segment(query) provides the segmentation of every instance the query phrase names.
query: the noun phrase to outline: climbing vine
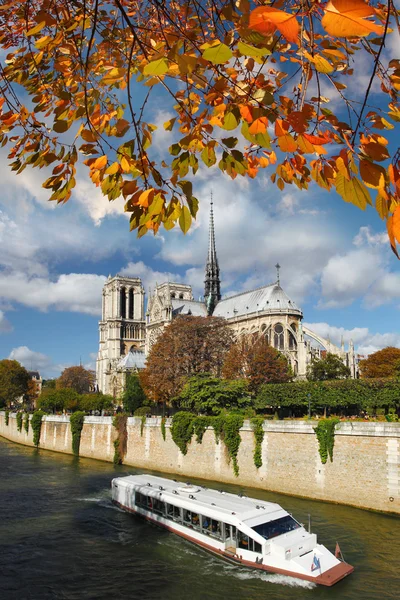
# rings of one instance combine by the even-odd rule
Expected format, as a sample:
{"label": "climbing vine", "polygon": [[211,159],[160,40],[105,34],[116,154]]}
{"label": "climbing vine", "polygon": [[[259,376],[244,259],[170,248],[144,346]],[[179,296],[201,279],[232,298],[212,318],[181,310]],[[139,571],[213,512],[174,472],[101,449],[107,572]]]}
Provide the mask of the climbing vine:
{"label": "climbing vine", "polygon": [[23,417],[23,416],[22,412],[17,412],[16,417],[17,429],[20,433],[22,429]]}
{"label": "climbing vine", "polygon": [[141,418],[141,426],[140,433],[142,437],[143,435],[144,427],[146,422],[147,416],[145,415],[144,414]]}
{"label": "climbing vine", "polygon": [[7,409],[5,412],[5,425],[8,426],[9,424],[9,412]]}
{"label": "climbing vine", "polygon": [[24,428],[26,433],[30,432],[29,431],[29,414],[27,413],[25,413],[24,418]]}
{"label": "climbing vine", "polygon": [[122,464],[127,450],[127,426],[128,414],[123,413],[116,415],[113,419],[113,425],[117,431],[117,437],[114,443],[114,456],[113,460],[114,464]]}
{"label": "climbing vine", "polygon": [[200,444],[202,443],[202,440],[205,432],[207,428],[211,424],[212,418],[205,416],[199,416],[194,419],[193,424],[193,429],[194,433],[196,436],[196,442]]}
{"label": "climbing vine", "polygon": [[81,436],[81,432],[83,427],[85,414],[83,411],[75,411],[70,417],[70,425],[72,437],[72,451],[74,455],[78,456],[79,452]]}
{"label": "climbing vine", "polygon": [[329,455],[331,463],[333,460],[333,452],[335,432],[335,427],[339,420],[337,417],[332,419],[322,419],[314,429],[318,440],[319,446],[319,452],[322,464],[326,463]]}
{"label": "climbing vine", "polygon": [[223,426],[223,439],[229,453],[229,455],[232,461],[234,473],[236,477],[239,475],[239,467],[237,461],[237,456],[241,441],[240,430],[243,425],[244,419],[241,415],[230,414],[225,416]]}
{"label": "climbing vine", "polygon": [[196,417],[192,413],[180,411],[173,416],[171,430],[170,429],[172,438],[175,443],[179,448],[184,455],[188,454],[187,453],[187,447],[191,440],[194,430],[194,421]]}
{"label": "climbing vine", "polygon": [[210,419],[210,423],[214,430],[214,432],[216,444],[219,444],[219,442],[223,434],[223,430],[224,420],[223,416],[219,415],[221,416],[211,417]]}
{"label": "climbing vine", "polygon": [[261,467],[263,463],[262,462],[262,445],[264,437],[264,429],[263,427],[264,423],[264,419],[260,417],[253,417],[250,422],[254,433],[255,441],[255,446],[253,455],[254,463],[257,469]]}
{"label": "climbing vine", "polygon": [[33,444],[37,447],[39,446],[41,430],[42,423],[42,419],[45,413],[40,410],[36,410],[33,414],[31,421],[31,425],[33,432]]}
{"label": "climbing vine", "polygon": [[166,418],[164,417],[162,417],[161,422],[161,430],[162,436],[165,442],[166,438],[166,427],[165,422],[166,424]]}

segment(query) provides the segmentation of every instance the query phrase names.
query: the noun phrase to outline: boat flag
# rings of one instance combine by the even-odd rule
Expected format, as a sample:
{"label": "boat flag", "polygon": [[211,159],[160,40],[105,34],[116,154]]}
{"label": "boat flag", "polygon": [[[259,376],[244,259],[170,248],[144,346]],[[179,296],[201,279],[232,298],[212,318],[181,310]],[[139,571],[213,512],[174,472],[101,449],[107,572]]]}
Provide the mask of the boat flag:
{"label": "boat flag", "polygon": [[335,557],[339,559],[343,560],[343,556],[339,545],[337,541],[336,543],[335,552]]}
{"label": "boat flag", "polygon": [[313,562],[311,566],[311,571],[313,571],[317,569],[321,569],[320,562],[317,556],[314,554]]}

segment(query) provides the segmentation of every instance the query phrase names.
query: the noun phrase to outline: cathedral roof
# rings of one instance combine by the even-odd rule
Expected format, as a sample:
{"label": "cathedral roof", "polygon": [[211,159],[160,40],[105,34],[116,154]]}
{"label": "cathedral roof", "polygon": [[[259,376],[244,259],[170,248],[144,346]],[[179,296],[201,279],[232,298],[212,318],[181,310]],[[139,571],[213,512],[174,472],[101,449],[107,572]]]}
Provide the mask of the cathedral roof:
{"label": "cathedral roof", "polygon": [[240,317],[257,312],[280,313],[282,312],[302,316],[302,312],[293,301],[291,301],[287,295],[277,283],[273,283],[256,289],[251,291],[245,292],[223,299],[219,301],[212,316],[228,318]]}
{"label": "cathedral roof", "polygon": [[146,357],[144,352],[137,350],[139,351],[130,351],[118,362],[117,369],[121,368],[128,369],[144,369],[145,367]]}
{"label": "cathedral roof", "polygon": [[171,299],[173,315],[174,317],[180,315],[205,316],[207,316],[207,309],[205,303],[197,301],[180,299]]}

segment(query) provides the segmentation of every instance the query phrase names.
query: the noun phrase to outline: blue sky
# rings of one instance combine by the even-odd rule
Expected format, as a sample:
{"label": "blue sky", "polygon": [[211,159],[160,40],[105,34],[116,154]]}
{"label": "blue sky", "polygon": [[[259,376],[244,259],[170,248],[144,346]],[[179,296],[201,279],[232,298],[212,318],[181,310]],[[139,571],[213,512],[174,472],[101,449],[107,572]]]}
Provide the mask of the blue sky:
{"label": "blue sky", "polygon": [[[282,193],[269,180],[268,168],[254,180],[238,178],[232,182],[216,168],[201,168],[193,180],[195,196],[201,201],[198,217],[193,229],[185,236],[178,229],[139,239],[129,231],[129,221],[123,210],[123,199],[108,203],[88,179],[85,167],[79,167],[75,192],[67,204],[58,206],[47,201],[48,193],[42,187],[43,172],[27,169],[17,177],[8,170],[6,152],[0,149],[0,171],[2,186],[0,198],[0,358],[13,357],[29,368],[39,369],[44,377],[57,377],[63,368],[80,362],[93,369],[98,345],[98,323],[101,305],[101,290],[107,276],[118,273],[141,277],[146,290],[168,279],[192,284],[195,297],[202,295],[207,248],[210,192],[213,191],[217,249],[220,263],[223,295],[238,292],[275,281],[277,260],[281,265],[281,286],[303,310],[305,322],[318,333],[339,344],[342,334],[347,344],[352,337],[359,352],[365,354],[388,345],[400,346],[400,263],[390,251],[384,224],[371,206],[364,212],[346,203],[337,195],[313,186],[306,193],[288,185]],[[171,115],[155,94],[149,106],[151,121],[160,127],[154,134],[156,148],[161,157],[174,140],[162,125]],[[362,68],[354,78],[353,89],[365,89],[366,72]],[[398,128],[392,132],[393,143],[397,143]]]}

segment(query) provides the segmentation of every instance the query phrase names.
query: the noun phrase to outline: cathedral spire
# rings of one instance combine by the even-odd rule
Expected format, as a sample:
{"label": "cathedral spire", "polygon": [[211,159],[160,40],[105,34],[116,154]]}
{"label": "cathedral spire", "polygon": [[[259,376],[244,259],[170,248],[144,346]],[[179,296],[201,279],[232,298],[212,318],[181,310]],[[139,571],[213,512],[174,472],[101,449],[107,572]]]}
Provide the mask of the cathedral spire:
{"label": "cathedral spire", "polygon": [[205,290],[204,294],[207,307],[207,312],[211,316],[217,303],[221,298],[219,272],[219,268],[216,250],[214,225],[213,202],[212,192],[211,191],[210,212],[209,241],[208,252],[205,274]]}

